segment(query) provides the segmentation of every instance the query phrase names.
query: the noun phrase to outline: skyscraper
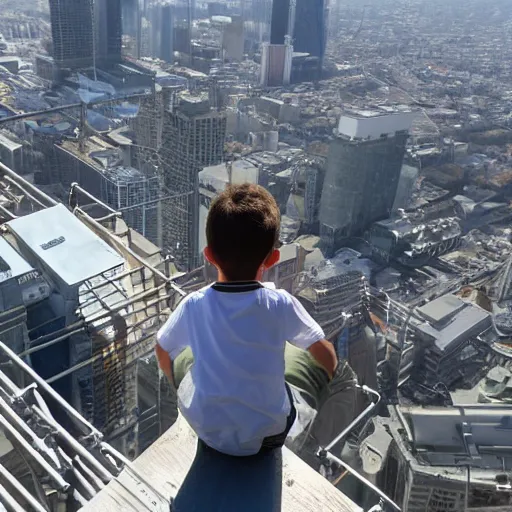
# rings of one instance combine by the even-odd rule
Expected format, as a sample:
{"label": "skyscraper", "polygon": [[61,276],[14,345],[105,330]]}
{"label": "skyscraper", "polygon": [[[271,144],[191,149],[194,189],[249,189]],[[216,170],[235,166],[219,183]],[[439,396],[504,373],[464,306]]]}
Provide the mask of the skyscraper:
{"label": "skyscraper", "polygon": [[121,61],[122,33],[122,11],[121,0],[94,0],[95,6],[94,20],[96,41],[95,50],[97,60],[102,63],[111,63]]}
{"label": "skyscraper", "polygon": [[290,80],[293,52],[293,48],[290,35],[292,14],[290,8],[290,0],[274,0],[272,6],[271,30],[270,37],[270,43],[264,43],[262,47],[260,82],[261,86],[277,86],[289,84]]}
{"label": "skyscraper", "polygon": [[163,175],[163,185],[169,190],[176,194],[176,199],[168,201],[162,206],[162,218],[165,225],[162,235],[164,249],[174,256],[177,264],[181,269],[190,270],[200,265],[199,244],[199,173],[204,167],[222,162],[224,153],[224,145],[226,133],[226,113],[213,110],[208,99],[204,97],[191,96],[187,93],[181,93],[171,109],[164,113],[164,124],[161,153],[165,164]]}
{"label": "skyscraper", "polygon": [[173,40],[174,34],[174,17],[173,6],[170,4],[156,4],[148,7],[148,20],[150,25],[149,29],[150,55],[170,63],[174,60],[173,56],[174,48]]}
{"label": "skyscraper", "polygon": [[121,60],[122,34],[122,23],[121,0],[50,0],[50,14],[51,18],[54,60],[60,68],[78,69],[91,66],[97,63],[116,62]]}
{"label": "skyscraper", "polygon": [[286,35],[289,35],[290,28],[289,23],[290,19],[290,0],[273,0],[272,7],[271,29],[270,40],[270,44],[284,44]]}
{"label": "skyscraper", "polygon": [[94,44],[93,15],[93,0],[49,0],[53,47],[53,57],[59,67],[73,69],[90,66],[93,62]]}
{"label": "skyscraper", "polygon": [[326,19],[325,0],[296,0],[293,28],[293,47],[296,52],[301,52],[308,53],[312,56],[318,57],[322,60],[325,52],[326,36]]}
{"label": "skyscraper", "polygon": [[320,235],[327,252],[334,251],[343,245],[343,238],[360,235],[374,222],[390,216],[395,198],[410,127],[415,114],[411,112],[384,113],[379,111],[352,111],[341,115],[337,131],[337,137],[331,142],[320,207]]}

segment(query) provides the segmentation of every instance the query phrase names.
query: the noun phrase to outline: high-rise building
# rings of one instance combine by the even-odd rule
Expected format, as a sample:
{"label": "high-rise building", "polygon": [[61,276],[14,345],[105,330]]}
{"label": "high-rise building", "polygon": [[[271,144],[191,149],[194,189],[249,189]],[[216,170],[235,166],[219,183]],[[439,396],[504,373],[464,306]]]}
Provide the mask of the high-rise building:
{"label": "high-rise building", "polygon": [[265,87],[267,86],[271,87],[276,86],[286,85],[290,83],[293,53],[293,48],[289,42],[289,36],[285,44],[272,44],[264,43],[262,46],[262,52],[260,74],[260,84]]}
{"label": "high-rise building", "polygon": [[121,59],[122,35],[122,11],[121,0],[50,0],[50,14],[51,18],[54,60],[60,68],[69,68],[74,69],[87,67],[99,63],[116,62]]}
{"label": "high-rise building", "polygon": [[196,97],[186,93],[181,93],[170,110],[165,112],[164,119],[163,141],[161,152],[166,165],[163,174],[163,183],[166,188],[176,194],[176,199],[162,204],[162,218],[165,225],[162,235],[164,249],[174,257],[179,268],[190,270],[200,265],[199,244],[199,173],[204,167],[219,163],[223,160],[226,131],[226,113],[211,109],[210,103],[206,97]]}
{"label": "high-rise building", "polygon": [[285,36],[290,34],[290,0],[273,0],[272,7],[270,42],[273,45],[285,44]]}
{"label": "high-rise building", "polygon": [[308,53],[312,56],[323,58],[325,52],[326,36],[326,12],[324,0],[296,0],[294,16],[293,31],[293,47],[296,52]]}
{"label": "high-rise building", "polygon": [[411,112],[384,113],[379,111],[352,111],[341,115],[335,139],[330,144],[326,175],[323,187],[319,219],[322,242],[327,251],[335,250],[341,246],[344,238],[359,235],[374,222],[390,216],[395,198],[410,127],[415,114]]}
{"label": "high-rise building", "polygon": [[150,47],[150,56],[161,59],[172,64],[173,61],[174,41],[174,29],[173,31],[174,17],[173,6],[170,4],[155,4],[148,8],[149,33]]}
{"label": "high-rise building", "polygon": [[53,45],[53,57],[58,66],[62,68],[78,68],[93,65],[94,43],[93,16],[93,0],[49,0]]}
{"label": "high-rise building", "polygon": [[293,15],[290,9],[290,0],[273,0],[270,36],[270,43],[264,43],[262,46],[261,59],[260,82],[261,86],[279,86],[289,84],[290,80],[292,64],[293,50],[290,33],[291,29],[291,22]]}
{"label": "high-rise building", "polygon": [[122,11],[121,0],[95,0],[95,6],[94,20],[96,41],[95,48],[96,57],[99,62],[106,63],[118,62],[121,58],[122,36]]}

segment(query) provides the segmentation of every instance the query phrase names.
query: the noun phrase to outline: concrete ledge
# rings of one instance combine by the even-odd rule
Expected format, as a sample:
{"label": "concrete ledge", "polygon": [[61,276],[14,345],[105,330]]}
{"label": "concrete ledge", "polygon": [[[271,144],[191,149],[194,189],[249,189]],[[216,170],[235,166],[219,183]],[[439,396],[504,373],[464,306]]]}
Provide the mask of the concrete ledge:
{"label": "concrete ledge", "polygon": [[[133,469],[126,468],[117,479],[112,482],[81,510],[87,512],[165,511],[169,510],[168,498],[175,495],[185,478],[196,454],[196,437],[184,419],[180,416],[174,425],[133,463]],[[363,512],[360,508],[289,450],[284,447],[282,459],[282,496],[281,511],[288,512]],[[201,495],[201,489],[197,489],[197,493]]]}

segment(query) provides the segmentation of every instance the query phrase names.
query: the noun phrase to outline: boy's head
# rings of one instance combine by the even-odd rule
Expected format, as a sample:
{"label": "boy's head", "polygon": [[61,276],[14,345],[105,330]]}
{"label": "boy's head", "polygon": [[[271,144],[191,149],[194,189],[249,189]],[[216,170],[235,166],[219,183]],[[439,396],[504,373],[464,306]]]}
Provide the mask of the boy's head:
{"label": "boy's head", "polygon": [[279,260],[279,253],[276,249],[279,237],[280,225],[280,215],[278,207],[272,195],[259,185],[248,184],[230,186],[212,202],[207,219],[206,229],[207,247],[205,251],[206,258],[218,268],[228,281],[239,281],[259,279],[259,269],[264,268],[269,268]]}

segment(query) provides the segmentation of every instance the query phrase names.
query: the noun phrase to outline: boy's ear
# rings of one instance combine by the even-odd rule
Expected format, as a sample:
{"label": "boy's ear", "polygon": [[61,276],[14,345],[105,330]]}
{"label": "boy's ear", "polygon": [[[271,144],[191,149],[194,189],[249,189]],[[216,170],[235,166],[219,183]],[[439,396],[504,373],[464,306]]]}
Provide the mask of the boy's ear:
{"label": "boy's ear", "polygon": [[280,251],[276,249],[274,249],[271,253],[265,260],[263,264],[266,270],[270,268],[274,265],[279,262],[280,256]]}
{"label": "boy's ear", "polygon": [[203,252],[205,257],[208,262],[215,266],[216,266],[216,264],[215,259],[211,250],[208,246],[206,247],[205,247]]}

